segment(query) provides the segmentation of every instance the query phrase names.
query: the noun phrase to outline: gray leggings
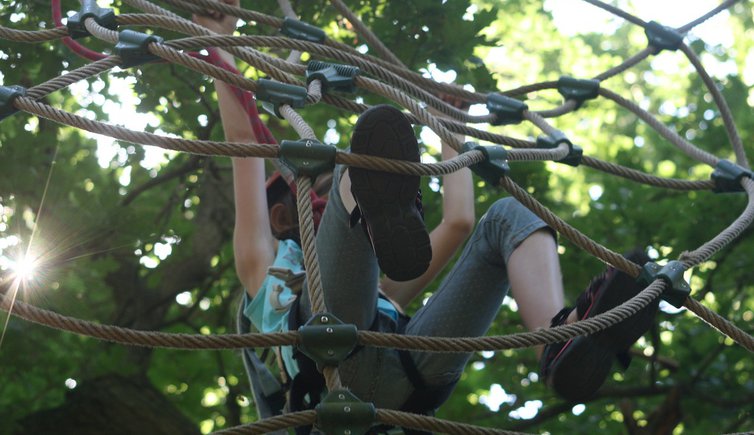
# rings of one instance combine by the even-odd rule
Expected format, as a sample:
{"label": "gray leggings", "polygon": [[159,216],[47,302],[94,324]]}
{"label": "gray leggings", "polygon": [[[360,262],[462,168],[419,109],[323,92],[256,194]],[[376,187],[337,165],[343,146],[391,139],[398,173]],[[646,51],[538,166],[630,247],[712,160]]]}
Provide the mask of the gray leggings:
{"label": "gray leggings", "polygon": [[[406,335],[453,337],[475,337],[485,335],[497,313],[509,286],[506,268],[506,263],[513,250],[532,233],[548,226],[513,198],[507,198],[496,201],[480,220],[458,261],[426,304],[417,311],[406,327]],[[351,228],[349,224],[349,212],[345,210],[338,187],[344,168],[339,166],[335,172],[329,200],[317,234],[317,248],[326,305],[329,311],[345,323],[353,323],[360,329],[368,329],[375,325],[378,331],[395,332],[396,323],[386,315],[378,315],[377,307],[379,268],[368,239],[360,225]],[[398,409],[413,391],[395,350],[365,347],[340,365],[340,372],[343,383],[363,401],[372,402],[378,407]],[[412,352],[412,357],[426,384],[436,386],[454,383],[459,379],[470,353],[446,353]],[[302,316],[310,317],[309,303],[306,297],[301,300]]]}

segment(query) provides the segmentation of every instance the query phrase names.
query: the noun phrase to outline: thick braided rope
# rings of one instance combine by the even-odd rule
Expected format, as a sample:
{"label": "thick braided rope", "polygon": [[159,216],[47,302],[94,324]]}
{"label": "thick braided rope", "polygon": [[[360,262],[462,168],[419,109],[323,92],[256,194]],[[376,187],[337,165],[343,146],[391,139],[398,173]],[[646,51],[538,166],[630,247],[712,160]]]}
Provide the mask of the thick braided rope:
{"label": "thick braided rope", "polygon": [[[638,276],[640,270],[639,266],[593,241],[549,211],[523,189],[506,177],[501,179],[501,184],[512,195],[550,225],[564,235],[575,244],[595,256],[623,271],[634,277]],[[742,182],[749,195],[749,203],[738,219],[714,238],[692,253],[686,253],[680,258],[686,268],[696,265],[710,257],[740,235],[750,225],[754,218],[754,180],[744,178]],[[753,339],[746,333],[718,316],[714,321],[704,318],[711,324],[721,326],[717,329],[748,349],[754,351],[748,344]],[[709,312],[704,312],[707,317],[712,316]]]}
{"label": "thick braided rope", "polygon": [[405,107],[420,120],[422,124],[429,126],[443,141],[447,143],[454,149],[459,152],[461,151],[461,144],[458,138],[445,128],[443,124],[439,122],[438,118],[420,106],[417,101],[408,97],[396,89],[374,80],[365,79],[361,81],[366,85],[366,89],[380,95],[386,96],[392,100],[400,103]]}
{"label": "thick braided rope", "polygon": [[463,435],[520,435],[520,432],[515,432],[498,429],[483,427],[443,420],[433,417],[386,409],[377,409],[375,418],[378,422],[408,428],[427,431]]}
{"label": "thick braided rope", "polygon": [[360,36],[364,38],[369,46],[373,48],[379,55],[395,65],[405,68],[405,66],[381,41],[341,0],[330,0],[331,4],[350,22]]}
{"label": "thick braided rope", "polygon": [[754,337],[734,325],[734,324],[692,298],[687,298],[683,305],[703,320],[711,327],[715,329],[722,334],[732,339],[738,344],[751,352],[754,352]]}
{"label": "thick braided rope", "polygon": [[19,97],[14,100],[15,107],[38,116],[94,133],[106,135],[117,139],[139,144],[157,146],[161,148],[201,155],[274,158],[278,156],[279,147],[275,145],[263,144],[252,144],[181,139],[133,130],[92,120],[54,108],[26,97]]}
{"label": "thick braided rope", "polygon": [[592,334],[603,330],[630,317],[661,295],[665,286],[664,282],[657,280],[623,304],[596,316],[570,324],[540,330],[501,336],[471,337],[436,337],[381,333],[369,331],[359,331],[359,343],[377,347],[424,351],[431,352],[471,352],[483,350],[493,351],[506,349],[525,348],[537,345],[563,342],[575,337]]}
{"label": "thick braided rope", "polygon": [[726,100],[702,64],[700,59],[688,45],[682,43],[680,48],[694,67],[697,72],[715,101],[716,106],[719,108],[726,132],[733,147],[738,164],[746,168],[750,167],[745,153],[742,140],[740,136],[731,112]]}
{"label": "thick braided rope", "polygon": [[[307,176],[301,175],[296,178],[297,196],[297,205],[299,213],[299,226],[304,258],[308,292],[312,313],[316,315],[327,311],[324,299],[324,292],[322,286],[318,258],[315,244],[316,240],[315,236],[313,214],[310,192],[312,185],[311,179]],[[341,389],[342,385],[337,368],[331,367],[325,367],[323,373],[329,391]]]}
{"label": "thick braided rope", "polygon": [[620,255],[593,241],[588,237],[561,219],[540,203],[512,180],[508,177],[503,177],[500,181],[501,186],[506,189],[509,193],[538,216],[550,226],[569,239],[573,243],[594,256],[634,277],[639,275],[640,269],[637,265]]}
{"label": "thick braided rope", "polygon": [[[385,72],[385,70],[374,64],[371,59],[359,53],[355,54],[345,53],[323,45],[277,36],[234,36],[222,35],[179,39],[169,43],[172,47],[184,49],[212,46],[245,46],[249,44],[279,48],[294,49],[320,54],[353,64],[378,77],[398,89],[390,91],[392,95],[399,91],[420,98],[430,106],[462,122],[490,122],[494,117],[493,115],[473,116],[450,105],[425,90],[397,75]],[[354,79],[356,85],[363,88],[387,85],[383,84],[375,85],[358,76]],[[290,72],[297,74],[302,74],[306,67],[286,64],[285,69]]]}
{"label": "thick braided rope", "polygon": [[[146,16],[145,21],[152,22],[170,29],[183,31],[192,35],[216,35],[215,33],[154,4],[145,0],[124,0],[124,2],[138,9],[150,12],[155,15]],[[231,46],[228,51],[242,59],[250,65],[268,74],[274,79],[288,83],[296,81],[294,77],[284,72],[285,67],[290,64],[282,60],[250,48],[239,49]],[[119,19],[119,23],[139,23],[139,16],[129,15]]]}
{"label": "thick braided rope", "polygon": [[582,163],[587,166],[618,176],[634,181],[653,186],[685,191],[696,190],[712,190],[715,186],[714,181],[708,180],[693,181],[677,179],[656,177],[636,170],[618,165],[585,155],[582,159]]}
{"label": "thick braided rope", "polygon": [[647,47],[620,64],[594,77],[596,80],[602,81],[622,73],[641,62],[654,53],[654,48]]}
{"label": "thick braided rope", "polygon": [[[317,315],[327,311],[321,280],[321,275],[316,247],[316,241],[312,206],[310,194],[312,186],[312,181],[310,177],[305,175],[301,175],[296,178],[297,192],[297,208],[299,212],[299,229],[304,255],[304,260],[307,277],[307,286],[313,314]],[[312,128],[305,122],[303,118],[288,105],[283,105],[280,110],[285,119],[289,121],[303,140],[317,140]],[[328,391],[334,391],[343,387],[337,367],[327,366],[322,370]],[[313,81],[315,89],[319,87],[319,81]]]}
{"label": "thick braided rope", "polygon": [[87,18],[84,23],[86,29],[94,36],[99,39],[113,44],[117,43],[119,39],[119,35],[117,31],[112,30],[99,25],[93,18]]}
{"label": "thick braided rope", "polygon": [[0,295],[0,309],[26,320],[56,329],[106,341],[127,345],[181,349],[236,349],[250,347],[268,347],[286,345],[295,345],[298,340],[298,332],[291,332],[267,334],[233,334],[217,335],[177,334],[149,331],[143,331],[109,325],[105,325],[66,316],[25,303],[17,300],[13,301],[12,310],[10,294]]}
{"label": "thick braided rope", "polygon": [[310,177],[304,176],[300,176],[296,178],[297,194],[297,202],[302,246],[304,254],[304,262],[307,278],[308,288],[308,292],[313,313],[321,313],[327,310],[325,304],[322,288],[320,271],[315,246],[315,238],[313,222],[313,211],[309,192],[312,186]]}
{"label": "thick braided rope", "polygon": [[718,163],[719,158],[698,148],[663,124],[659,120],[636,104],[609,90],[604,88],[600,88],[599,93],[603,96],[614,101],[632,112],[656,130],[659,134],[693,158],[714,167]]}
{"label": "thick braided rope", "polygon": [[39,99],[53,92],[63,89],[76,82],[95,76],[111,69],[116,66],[120,65],[121,61],[119,57],[112,56],[92,63],[76,69],[62,76],[56,77],[46,82],[28,89],[27,93],[27,97],[33,99]]}
{"label": "thick braided rope", "polygon": [[643,27],[646,25],[646,22],[635,16],[617,7],[610,5],[598,0],[583,0],[586,2],[601,8],[609,12],[622,18],[627,21]]}
{"label": "thick braided rope", "polygon": [[711,240],[695,250],[683,253],[679,259],[687,269],[709,259],[715,254],[741,235],[744,230],[749,227],[754,219],[754,180],[744,177],[741,181],[744,188],[748,196],[748,202],[746,207],[738,218]]}
{"label": "thick braided rope", "polygon": [[707,13],[696,19],[678,28],[677,31],[682,33],[686,33],[692,28],[706,21],[721,12],[729,8],[733,5],[739,2],[741,0],[726,0],[713,9]]}
{"label": "thick braided rope", "polygon": [[307,410],[270,417],[247,425],[233,427],[213,432],[213,434],[232,435],[263,434],[300,426],[307,426],[315,423],[317,418],[315,410]]}
{"label": "thick braided rope", "polygon": [[[709,75],[698,57],[688,45],[682,42],[678,47],[684,54],[698,73],[714,100],[719,110],[729,138],[733,146],[738,163],[742,166],[748,168],[748,161],[743,146],[742,142],[726,100]],[[702,16],[675,30],[683,34],[687,32],[693,27],[705,21],[741,0],[729,0],[724,2]],[[606,4],[598,0],[584,0],[608,11],[644,28],[647,28],[647,23],[615,7]],[[660,50],[650,46],[654,53]]]}
{"label": "thick braided rope", "polygon": [[0,26],[0,38],[16,42],[35,43],[59,39],[68,35],[68,31],[66,27],[57,27],[53,29],[28,31],[30,30],[20,30],[9,28],[4,26]]}

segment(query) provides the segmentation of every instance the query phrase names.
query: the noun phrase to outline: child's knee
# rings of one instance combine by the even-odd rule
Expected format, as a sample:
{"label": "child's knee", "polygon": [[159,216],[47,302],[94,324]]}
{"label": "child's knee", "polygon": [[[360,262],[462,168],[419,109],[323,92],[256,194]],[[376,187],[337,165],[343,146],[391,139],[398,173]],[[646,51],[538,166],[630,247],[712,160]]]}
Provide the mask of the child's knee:
{"label": "child's knee", "polygon": [[497,220],[510,218],[524,215],[528,216],[533,214],[529,209],[524,206],[517,200],[511,197],[507,197],[498,200],[491,205],[487,213],[488,216],[493,217]]}

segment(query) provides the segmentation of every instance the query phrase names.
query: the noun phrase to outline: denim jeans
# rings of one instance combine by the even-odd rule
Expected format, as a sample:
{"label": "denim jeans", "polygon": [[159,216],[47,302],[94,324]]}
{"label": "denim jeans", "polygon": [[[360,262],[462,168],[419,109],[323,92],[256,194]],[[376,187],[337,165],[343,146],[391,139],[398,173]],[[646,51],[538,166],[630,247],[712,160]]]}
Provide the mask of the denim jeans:
{"label": "denim jeans", "polygon": [[[485,335],[496,315],[509,288],[506,263],[514,249],[534,232],[549,226],[513,198],[504,198],[494,203],[476,226],[459,259],[426,304],[416,312],[406,327],[406,335],[446,337],[475,337]],[[319,229],[316,241],[325,301],[328,311],[345,323],[354,323],[360,330],[374,327],[381,332],[396,332],[396,321],[377,312],[379,268],[368,238],[360,225],[350,227],[350,210],[345,210],[338,187],[344,168],[338,165],[333,178],[333,186]],[[399,409],[414,390],[401,365],[397,350],[365,347],[341,364],[339,369],[343,384],[362,400],[381,408]],[[445,385],[457,382],[471,354],[465,353],[410,352],[424,381],[429,385]],[[311,316],[307,296],[302,296],[302,315]]]}

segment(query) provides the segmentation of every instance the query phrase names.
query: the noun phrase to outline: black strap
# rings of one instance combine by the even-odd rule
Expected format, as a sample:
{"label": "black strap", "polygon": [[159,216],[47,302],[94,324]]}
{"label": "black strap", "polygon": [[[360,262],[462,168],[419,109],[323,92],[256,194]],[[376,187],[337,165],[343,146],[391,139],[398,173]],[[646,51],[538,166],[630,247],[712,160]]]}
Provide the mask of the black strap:
{"label": "black strap", "polygon": [[[406,374],[414,389],[412,393],[400,408],[401,411],[415,414],[432,415],[439,406],[446,401],[454,389],[456,382],[444,385],[436,386],[427,385],[420,373],[409,351],[405,350],[398,350],[401,363]],[[431,435],[431,432],[424,431],[407,428],[403,428],[406,435]]]}
{"label": "black strap", "polygon": [[[437,408],[449,397],[456,383],[439,386],[430,386],[426,384],[409,352],[405,350],[398,350],[399,358],[409,380],[414,388],[413,392],[400,408],[401,411],[426,415],[432,415]],[[299,366],[299,373],[293,378],[289,392],[289,408],[291,412],[312,409],[319,403],[322,394],[326,388],[324,376],[317,370],[316,365],[312,360],[295,348],[293,354]],[[297,298],[290,308],[288,326],[289,330],[296,330],[301,326],[300,315],[300,302]],[[410,319],[407,315],[400,313],[397,325],[397,333],[403,333]],[[372,428],[368,434],[386,433],[391,427],[385,425],[381,425]],[[310,435],[313,426],[302,426],[296,428],[296,435]],[[403,428],[405,435],[431,435],[430,432],[416,430],[408,428]],[[379,313],[369,330],[378,330]],[[349,358],[364,347],[359,345],[351,354]]]}

